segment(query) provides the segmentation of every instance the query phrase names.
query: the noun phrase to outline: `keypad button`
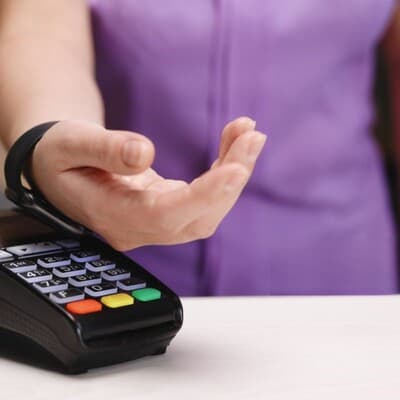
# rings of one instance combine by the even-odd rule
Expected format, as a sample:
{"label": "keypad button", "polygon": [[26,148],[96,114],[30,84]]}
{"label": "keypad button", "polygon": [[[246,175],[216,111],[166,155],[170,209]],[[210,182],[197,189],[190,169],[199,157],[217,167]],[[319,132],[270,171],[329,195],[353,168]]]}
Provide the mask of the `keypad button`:
{"label": "keypad button", "polygon": [[22,245],[7,247],[6,249],[7,251],[20,257],[32,255],[42,253],[51,252],[63,249],[58,245],[51,242],[37,242],[39,243],[34,243]]}
{"label": "keypad button", "polygon": [[79,314],[79,315],[92,313],[101,311],[102,309],[102,304],[99,302],[93,299],[84,299],[86,300],[77,301],[70,303],[66,304],[66,308],[70,313],[75,314]]}
{"label": "keypad button", "polygon": [[51,268],[65,266],[71,264],[71,260],[68,256],[62,255],[56,255],[52,256],[49,256],[37,259],[38,266],[39,265],[45,268]]}
{"label": "keypad button", "polygon": [[62,279],[58,278],[54,278],[52,279],[36,283],[35,282],[33,286],[41,292],[44,293],[50,293],[52,292],[65,290],[69,287],[66,281]]}
{"label": "keypad button", "polygon": [[22,256],[32,254],[31,247],[33,245],[19,245],[17,246],[8,247],[7,250],[7,251],[18,256]]}
{"label": "keypad button", "polygon": [[85,273],[86,274],[70,277],[68,281],[71,285],[78,287],[82,287],[90,285],[100,284],[101,282],[101,278],[100,274],[93,273],[89,272]]}
{"label": "keypad button", "polygon": [[0,250],[0,261],[6,261],[10,259],[13,259],[14,258],[13,255],[3,250]]}
{"label": "keypad button", "polygon": [[50,293],[50,299],[54,302],[58,304],[64,304],[76,301],[83,300],[84,298],[84,293],[80,290],[76,288],[68,288],[68,289],[56,292]]}
{"label": "keypad button", "polygon": [[77,251],[70,254],[71,259],[77,262],[89,262],[98,260],[101,258],[100,254],[94,251],[88,250],[80,250],[82,251]]}
{"label": "keypad button", "polygon": [[160,299],[161,295],[160,291],[154,288],[146,288],[142,289],[132,291],[132,296],[136,299],[143,302],[151,301],[155,300]]}
{"label": "keypad button", "polygon": [[66,249],[70,249],[79,248],[80,246],[80,242],[74,239],[61,239],[54,242],[58,245],[61,246]]}
{"label": "keypad button", "polygon": [[59,267],[52,270],[53,274],[57,276],[62,278],[66,278],[70,277],[84,274],[87,270],[81,265],[75,264],[71,264],[71,265]]}
{"label": "keypad button", "polygon": [[52,251],[61,250],[61,247],[58,245],[52,242],[46,241],[42,241],[44,242],[39,242],[35,243],[35,251],[39,253],[40,252],[45,252]]}
{"label": "keypad button", "polygon": [[37,267],[36,263],[30,260],[16,260],[18,261],[6,262],[8,263],[3,263],[2,266],[15,273],[19,273],[31,271],[35,270]]}
{"label": "keypad button", "polygon": [[86,294],[87,294],[93,297],[100,297],[116,293],[117,292],[117,288],[115,286],[108,282],[102,282],[104,283],[88,286],[86,286],[84,290],[85,290]]}
{"label": "keypad button", "polygon": [[108,270],[115,268],[115,262],[108,260],[104,259],[100,259],[95,261],[90,262],[86,262],[85,267],[89,270],[93,272],[100,272]]}
{"label": "keypad button", "polygon": [[146,283],[144,280],[137,278],[133,277],[128,279],[122,280],[117,282],[117,286],[121,289],[126,291],[139,289],[144,288],[146,287]]}
{"label": "keypad button", "polygon": [[35,283],[50,279],[52,278],[52,274],[47,270],[43,269],[35,269],[37,270],[24,272],[18,274],[21,278],[30,283]]}
{"label": "keypad button", "polygon": [[114,268],[116,269],[111,269],[107,271],[102,272],[102,278],[109,281],[115,281],[123,279],[127,279],[130,278],[131,273],[123,268]]}
{"label": "keypad button", "polygon": [[101,297],[101,302],[105,305],[110,308],[118,308],[126,306],[131,305],[134,303],[134,298],[128,294],[122,293]]}

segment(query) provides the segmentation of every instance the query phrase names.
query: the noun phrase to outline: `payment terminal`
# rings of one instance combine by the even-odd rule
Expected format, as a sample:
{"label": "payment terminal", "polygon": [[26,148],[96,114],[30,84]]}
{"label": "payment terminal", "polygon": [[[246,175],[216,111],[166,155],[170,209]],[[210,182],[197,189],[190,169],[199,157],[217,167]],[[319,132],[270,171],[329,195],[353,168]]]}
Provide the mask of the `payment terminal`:
{"label": "payment terminal", "polygon": [[0,328],[20,334],[35,342],[59,360],[67,373],[80,373],[92,368],[113,364],[149,355],[162,354],[182,326],[183,314],[181,302],[175,293],[134,261],[110,247],[86,229],[69,220],[51,206],[34,191],[22,186],[20,178],[25,157],[26,141],[37,139],[38,131],[43,134],[45,130],[39,126],[29,136],[29,131],[18,140],[25,140],[25,147],[18,147],[18,141],[9,152],[6,162],[7,197],[21,207],[18,212],[9,212],[0,216]]}

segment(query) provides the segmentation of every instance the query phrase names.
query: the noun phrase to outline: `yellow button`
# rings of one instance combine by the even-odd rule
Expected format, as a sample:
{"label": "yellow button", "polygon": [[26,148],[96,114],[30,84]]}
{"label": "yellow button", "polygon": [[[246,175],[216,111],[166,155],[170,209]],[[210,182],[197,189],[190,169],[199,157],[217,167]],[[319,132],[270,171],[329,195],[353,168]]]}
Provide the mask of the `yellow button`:
{"label": "yellow button", "polygon": [[131,305],[134,303],[134,298],[128,294],[120,293],[118,294],[117,294],[105,296],[101,298],[101,302],[106,306],[110,308],[117,308],[126,306]]}

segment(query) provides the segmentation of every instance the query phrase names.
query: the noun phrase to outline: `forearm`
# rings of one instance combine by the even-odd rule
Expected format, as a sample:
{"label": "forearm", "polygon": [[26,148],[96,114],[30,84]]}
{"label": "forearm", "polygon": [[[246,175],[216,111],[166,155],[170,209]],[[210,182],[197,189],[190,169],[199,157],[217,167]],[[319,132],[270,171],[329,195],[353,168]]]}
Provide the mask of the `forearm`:
{"label": "forearm", "polygon": [[101,99],[94,77],[94,60],[88,12],[84,0],[2,0],[1,12],[0,47],[0,99],[1,108],[0,115],[0,130],[5,147],[9,147],[21,133],[34,125],[48,120],[77,119],[101,123],[103,114]]}

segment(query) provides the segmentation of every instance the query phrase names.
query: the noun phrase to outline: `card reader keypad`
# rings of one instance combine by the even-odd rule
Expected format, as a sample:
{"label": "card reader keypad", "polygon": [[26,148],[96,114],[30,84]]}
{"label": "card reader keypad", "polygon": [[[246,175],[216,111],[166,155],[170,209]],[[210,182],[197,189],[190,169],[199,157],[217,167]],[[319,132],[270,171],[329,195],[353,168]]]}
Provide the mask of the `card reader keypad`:
{"label": "card reader keypad", "polygon": [[0,250],[0,254],[6,262],[1,262],[1,268],[5,268],[19,278],[32,285],[32,287],[53,302],[64,307],[72,314],[89,314],[95,312],[101,312],[104,308],[113,309],[129,306],[135,306],[135,301],[140,302],[154,301],[161,298],[161,293],[158,289],[149,287],[145,281],[121,265],[96,251],[89,249],[81,248],[79,241],[72,239],[61,239],[54,242],[44,242],[14,246]]}

